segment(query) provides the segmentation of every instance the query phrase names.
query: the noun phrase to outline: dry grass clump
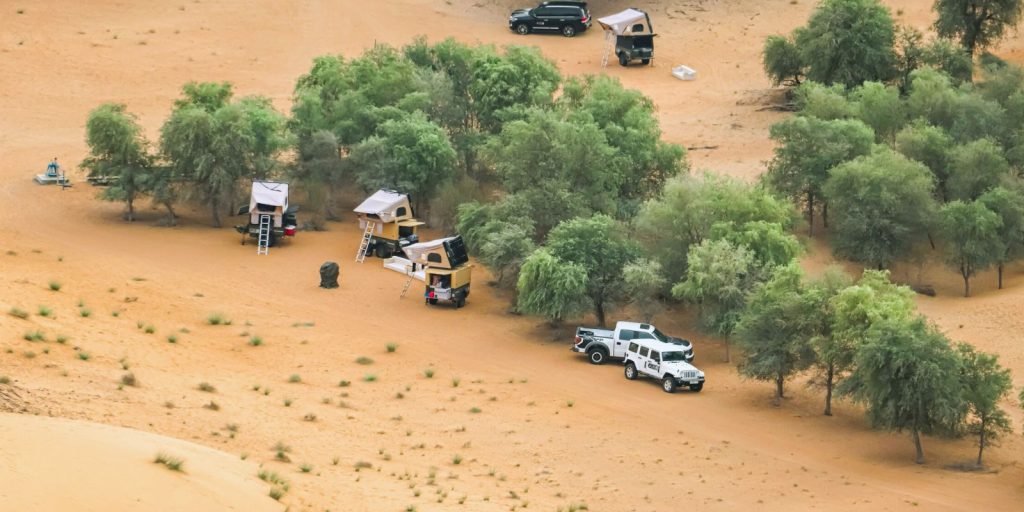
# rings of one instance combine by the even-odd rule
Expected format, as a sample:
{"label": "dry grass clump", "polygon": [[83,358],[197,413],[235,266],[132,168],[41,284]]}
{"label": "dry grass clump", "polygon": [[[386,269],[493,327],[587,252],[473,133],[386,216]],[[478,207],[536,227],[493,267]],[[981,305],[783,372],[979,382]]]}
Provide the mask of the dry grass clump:
{"label": "dry grass clump", "polygon": [[374,360],[368,357],[362,356],[355,360],[356,363],[362,365],[369,365],[374,363]]}
{"label": "dry grass clump", "polygon": [[204,392],[215,393],[217,389],[213,385],[206,382],[201,382],[197,387],[197,389]]}
{"label": "dry grass clump", "polygon": [[137,387],[138,383],[136,378],[133,373],[129,372],[122,375],[120,380],[122,385],[127,386],[133,387]]}
{"label": "dry grass clump", "polygon": [[154,460],[155,463],[164,465],[164,466],[173,471],[183,471],[182,468],[184,463],[183,459],[172,457],[162,452],[157,454]]}
{"label": "dry grass clump", "polygon": [[207,318],[207,323],[210,325],[231,325],[232,321],[220,313],[211,313]]}
{"label": "dry grass clump", "polygon": [[58,291],[62,288],[62,284],[58,281],[54,280],[50,280],[48,284],[50,290],[54,291]]}
{"label": "dry grass clump", "polygon": [[11,307],[8,311],[8,315],[21,319],[26,319],[29,317],[29,313],[26,311],[16,307]]}

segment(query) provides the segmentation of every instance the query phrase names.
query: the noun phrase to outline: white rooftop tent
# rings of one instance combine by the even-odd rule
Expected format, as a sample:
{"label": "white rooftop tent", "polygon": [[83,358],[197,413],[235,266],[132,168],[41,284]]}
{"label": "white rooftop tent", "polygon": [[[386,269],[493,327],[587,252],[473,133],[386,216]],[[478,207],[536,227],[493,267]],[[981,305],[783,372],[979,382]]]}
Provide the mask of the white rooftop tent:
{"label": "white rooftop tent", "polygon": [[442,246],[444,242],[452,240],[456,237],[448,237],[415,244],[409,245],[404,248],[404,251],[410,261],[418,263],[421,263],[421,256],[433,251]]}
{"label": "white rooftop tent", "polygon": [[[282,227],[282,215],[288,208],[288,184],[268,181],[254,181],[252,185],[249,210],[250,216],[250,223],[255,224],[259,222],[259,214],[264,213],[273,215],[273,222],[275,227]],[[261,211],[258,207],[260,204],[274,207],[272,211]]]}
{"label": "white rooftop tent", "polygon": [[[652,33],[652,29],[648,15],[644,12],[636,9],[629,8],[618,13],[597,19],[598,24],[604,29],[606,45],[604,54],[602,60],[602,67],[607,66],[608,57],[615,45],[615,40],[616,36],[633,34]],[[634,31],[637,25],[644,26],[640,30]]]}
{"label": "white rooftop tent", "polygon": [[[357,213],[377,216],[382,222],[392,222],[411,217],[411,209],[407,195],[392,191],[383,190],[379,190],[359,204],[354,210]],[[397,211],[402,207],[406,208],[404,213]]]}

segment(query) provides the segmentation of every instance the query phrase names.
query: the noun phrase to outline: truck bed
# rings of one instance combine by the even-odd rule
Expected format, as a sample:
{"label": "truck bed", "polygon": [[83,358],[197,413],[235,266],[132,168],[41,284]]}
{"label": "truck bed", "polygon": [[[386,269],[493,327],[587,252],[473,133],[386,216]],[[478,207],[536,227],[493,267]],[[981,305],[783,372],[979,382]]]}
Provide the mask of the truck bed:
{"label": "truck bed", "polygon": [[589,337],[610,338],[614,338],[614,330],[610,330],[592,327],[578,327],[576,333],[576,337]]}

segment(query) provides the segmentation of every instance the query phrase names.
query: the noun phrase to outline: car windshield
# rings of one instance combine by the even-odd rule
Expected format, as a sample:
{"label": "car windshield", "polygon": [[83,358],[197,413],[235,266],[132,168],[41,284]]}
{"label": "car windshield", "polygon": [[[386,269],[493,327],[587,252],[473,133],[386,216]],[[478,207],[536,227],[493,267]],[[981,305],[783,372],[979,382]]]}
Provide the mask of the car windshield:
{"label": "car windshield", "polygon": [[662,352],[662,362],[680,361],[684,361],[686,360],[684,352],[676,351],[672,351],[668,352]]}
{"label": "car windshield", "polygon": [[655,339],[660,340],[658,341],[667,342],[669,339],[669,337],[660,331],[656,328],[655,328],[652,333]]}

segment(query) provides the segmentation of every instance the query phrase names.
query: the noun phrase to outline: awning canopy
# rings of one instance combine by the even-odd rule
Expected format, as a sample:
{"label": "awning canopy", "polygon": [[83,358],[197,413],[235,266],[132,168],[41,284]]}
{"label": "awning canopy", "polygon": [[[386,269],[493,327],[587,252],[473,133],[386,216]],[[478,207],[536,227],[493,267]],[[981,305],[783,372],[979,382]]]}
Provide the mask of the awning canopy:
{"label": "awning canopy", "polygon": [[[378,216],[383,222],[392,222],[398,218],[409,218],[410,209],[407,195],[393,191],[383,190],[379,190],[365,200],[354,209],[355,213],[360,213]],[[396,214],[396,210],[401,206],[405,206],[406,215],[400,215]]]}
{"label": "awning canopy", "polygon": [[[642,11],[630,8],[613,15],[608,16],[596,19],[597,21],[605,30],[610,31],[617,35],[622,35],[632,33],[633,25],[640,23],[647,23],[647,14]],[[650,32],[651,28],[648,23],[646,31]]]}
{"label": "awning canopy", "polygon": [[254,213],[257,209],[257,204],[262,204],[272,206],[281,206],[283,211],[288,209],[288,184],[284,183],[265,181],[254,181],[251,188],[250,211]]}

